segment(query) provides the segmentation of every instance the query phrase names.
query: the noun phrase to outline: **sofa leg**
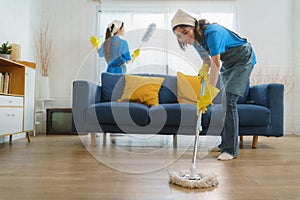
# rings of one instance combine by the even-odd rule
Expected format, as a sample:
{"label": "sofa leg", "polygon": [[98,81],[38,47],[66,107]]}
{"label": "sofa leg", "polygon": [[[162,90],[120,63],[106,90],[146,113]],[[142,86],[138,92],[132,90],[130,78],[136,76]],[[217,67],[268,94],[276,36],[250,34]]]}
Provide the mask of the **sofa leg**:
{"label": "sofa leg", "polygon": [[173,137],[173,147],[177,147],[177,134],[174,134]]}
{"label": "sofa leg", "polygon": [[94,132],[89,134],[91,134],[91,145],[94,146],[96,145],[96,133]]}
{"label": "sofa leg", "polygon": [[12,139],[13,135],[10,135],[9,138],[9,144],[12,144]]}
{"label": "sofa leg", "polygon": [[258,140],[258,136],[253,136],[252,148],[256,148],[257,146]]}
{"label": "sofa leg", "polygon": [[240,136],[240,142],[243,142],[243,136]]}
{"label": "sofa leg", "polygon": [[27,141],[30,143],[31,141],[30,136],[30,132],[26,132]]}
{"label": "sofa leg", "polygon": [[107,133],[103,132],[103,139],[102,137],[103,141],[103,144],[107,143],[106,142],[107,137]]}

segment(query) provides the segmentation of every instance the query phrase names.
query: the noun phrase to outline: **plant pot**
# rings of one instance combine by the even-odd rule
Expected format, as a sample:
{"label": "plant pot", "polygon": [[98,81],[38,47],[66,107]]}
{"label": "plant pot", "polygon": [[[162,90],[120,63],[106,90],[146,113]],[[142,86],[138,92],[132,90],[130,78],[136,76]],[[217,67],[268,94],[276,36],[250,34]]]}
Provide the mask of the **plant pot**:
{"label": "plant pot", "polygon": [[10,57],[10,54],[0,54],[0,57],[7,59],[11,58]]}

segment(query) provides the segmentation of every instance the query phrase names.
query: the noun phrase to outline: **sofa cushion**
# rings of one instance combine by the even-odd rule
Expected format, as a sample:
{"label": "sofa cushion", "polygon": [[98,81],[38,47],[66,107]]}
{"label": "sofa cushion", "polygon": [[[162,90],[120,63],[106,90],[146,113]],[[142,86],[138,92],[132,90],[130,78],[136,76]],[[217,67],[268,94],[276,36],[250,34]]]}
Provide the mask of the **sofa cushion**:
{"label": "sofa cushion", "polygon": [[164,80],[164,78],[158,77],[150,77],[131,75],[125,75],[125,84],[124,88],[123,93],[120,99],[118,99],[118,102],[128,102],[128,101],[140,103],[150,106],[158,105],[159,103],[158,93],[161,87],[161,85]]}
{"label": "sofa cushion", "polygon": [[[161,120],[156,123],[159,123],[156,125],[175,126],[180,126],[178,125],[185,126],[191,126],[195,125],[196,119],[196,106],[192,104],[183,104],[176,103],[172,104],[162,104],[155,106],[154,106],[149,109],[149,113],[150,119],[160,118]],[[167,118],[163,118],[163,116],[166,116],[167,114]]]}
{"label": "sofa cushion", "polygon": [[[242,126],[257,126],[261,125],[263,126],[267,125],[271,123],[271,112],[268,108],[261,106],[250,104],[239,104],[237,105],[239,116],[239,125]],[[202,120],[203,126],[206,126],[209,121],[209,125],[214,127],[222,125],[225,114],[223,110],[222,104],[214,104],[213,106],[209,106],[207,111],[207,115],[209,115],[203,117],[204,119]],[[208,118],[208,120],[205,119],[207,116]]]}
{"label": "sofa cushion", "polygon": [[124,75],[122,74],[106,73],[102,73],[101,76],[101,84],[102,88],[101,93],[101,102],[117,101],[121,96],[122,95],[125,82]]}
{"label": "sofa cushion", "polygon": [[144,76],[158,77],[162,77],[165,79],[164,82],[163,82],[159,92],[159,102],[160,104],[171,103],[178,103],[177,100],[177,77],[175,76],[159,74],[140,74]]}
{"label": "sofa cushion", "polygon": [[239,121],[241,126],[253,126],[266,125],[271,124],[271,111],[267,108],[262,106],[250,104],[238,104],[237,108],[238,108],[239,117]]}
{"label": "sofa cushion", "polygon": [[[202,126],[205,127],[213,127],[215,131],[216,130],[221,131],[223,127],[224,122],[224,118],[225,114],[224,115],[223,109],[221,104],[215,104],[211,106],[209,106],[207,107],[207,111],[202,116]],[[219,133],[215,133],[213,134],[217,134]]]}
{"label": "sofa cushion", "polygon": [[175,76],[170,76],[166,75],[162,76],[158,75],[158,77],[164,77],[165,79],[159,92],[159,102],[160,104],[171,103],[177,103],[177,77]]}
{"label": "sofa cushion", "polygon": [[186,75],[180,72],[177,72],[177,83],[178,101],[179,103],[183,103],[196,104],[198,99],[200,98],[201,84],[198,76],[194,76]]}
{"label": "sofa cushion", "polygon": [[[163,125],[167,126],[182,127],[195,127],[196,125],[197,118],[196,113],[196,106],[192,104],[181,104],[175,103],[177,104],[161,104],[157,106],[154,106],[149,109],[149,113],[150,119],[157,118],[162,119],[156,124],[153,125],[159,126]],[[203,128],[204,127],[209,127],[212,115],[211,111],[212,109],[209,105],[208,109],[205,114],[202,114],[201,118]],[[213,105],[214,115],[213,113],[214,119],[214,126],[222,126],[222,115],[218,114],[221,112],[217,104],[217,107],[215,110]],[[167,119],[163,118],[167,112]]]}
{"label": "sofa cushion", "polygon": [[[117,101],[122,95],[125,83],[125,81],[124,74],[115,74],[105,72],[101,74],[101,83],[102,87],[101,100],[102,102]],[[177,78],[176,76],[157,74],[136,74],[142,76],[160,77],[165,78],[164,82],[163,82],[159,92],[159,102],[160,104],[169,103],[177,103]]]}
{"label": "sofa cushion", "polygon": [[88,123],[115,124],[132,124],[132,121],[138,125],[140,126],[144,126],[148,124],[149,122],[149,117],[148,115],[149,111],[149,107],[143,104],[130,102],[101,102],[103,103],[99,103],[89,106],[87,110],[86,116],[86,120]]}

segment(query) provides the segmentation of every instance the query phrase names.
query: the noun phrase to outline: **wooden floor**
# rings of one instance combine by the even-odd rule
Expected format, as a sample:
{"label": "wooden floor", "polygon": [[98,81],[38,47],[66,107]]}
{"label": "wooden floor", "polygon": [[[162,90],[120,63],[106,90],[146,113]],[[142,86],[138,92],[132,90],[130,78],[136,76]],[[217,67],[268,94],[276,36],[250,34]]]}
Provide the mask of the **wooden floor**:
{"label": "wooden floor", "polygon": [[219,178],[220,182],[218,186],[210,189],[187,189],[168,183],[168,172],[183,169],[188,169],[192,158],[192,148],[187,148],[190,140],[178,138],[177,148],[172,147],[172,136],[158,136],[151,138],[137,138],[120,135],[108,136],[104,143],[101,133],[97,139],[97,147],[89,146],[89,137],[74,135],[38,135],[31,138],[31,143],[27,143],[27,139],[15,140],[11,145],[7,143],[0,144],[0,200],[13,199],[32,200],[49,199],[53,200],[68,199],[95,200],[187,200],[191,199],[216,200],[300,200],[300,136],[288,135],[281,138],[272,138],[260,137],[256,150],[251,148],[252,138],[245,137],[239,151],[239,157],[231,161],[217,161],[216,157],[220,154],[216,152],[210,152],[206,155],[205,148],[200,147],[197,163],[197,168],[201,171],[207,173],[215,173]]}

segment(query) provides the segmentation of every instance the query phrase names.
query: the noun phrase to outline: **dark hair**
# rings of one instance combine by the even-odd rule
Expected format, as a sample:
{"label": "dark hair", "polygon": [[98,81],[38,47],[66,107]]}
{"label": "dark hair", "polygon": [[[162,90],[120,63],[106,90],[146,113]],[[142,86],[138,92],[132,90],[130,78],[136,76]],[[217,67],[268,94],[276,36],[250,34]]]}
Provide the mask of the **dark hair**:
{"label": "dark hair", "polygon": [[[202,20],[195,20],[195,26],[185,25],[178,25],[172,28],[174,33],[175,31],[178,27],[183,28],[190,27],[194,27],[195,42],[196,40],[200,45],[204,36],[204,31],[210,23],[209,21],[205,19],[200,19]],[[185,50],[187,46],[187,44],[183,43],[178,40],[179,45],[181,49]]]}
{"label": "dark hair", "polygon": [[[104,56],[106,61],[108,62],[109,58],[110,60],[111,54],[111,43],[112,35],[112,31],[115,25],[113,23],[112,26],[107,28],[106,31],[106,33],[104,45]],[[121,29],[122,29],[124,25],[123,21],[120,28]],[[115,32],[114,36],[116,34]]]}

